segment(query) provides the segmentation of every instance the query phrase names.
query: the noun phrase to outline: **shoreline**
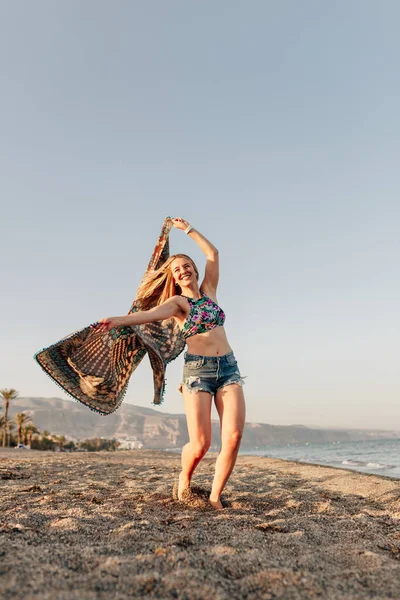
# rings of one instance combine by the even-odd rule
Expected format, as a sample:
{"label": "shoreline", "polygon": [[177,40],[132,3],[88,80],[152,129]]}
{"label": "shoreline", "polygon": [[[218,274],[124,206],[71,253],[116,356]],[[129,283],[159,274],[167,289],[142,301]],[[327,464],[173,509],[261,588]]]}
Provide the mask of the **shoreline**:
{"label": "shoreline", "polygon": [[[118,455],[124,453],[128,454],[139,452],[157,452],[174,457],[180,457],[180,449],[176,451],[159,449],[145,449],[119,450],[111,452],[104,451],[86,452],[58,452],[39,450],[17,450],[14,448],[0,448],[0,459],[5,456],[25,456],[28,454],[36,453],[42,455],[62,455],[66,454],[79,456],[84,455],[101,455],[108,456],[114,454]],[[284,463],[293,463],[299,466],[311,466],[321,468],[333,469],[364,476],[381,478],[400,483],[400,477],[393,477],[383,474],[366,472],[355,469],[332,465],[311,462],[294,459],[271,457],[254,454],[239,453],[238,458],[255,458],[274,461],[280,461]],[[218,451],[207,451],[205,459],[212,457],[214,461],[218,454]]]}
{"label": "shoreline", "polygon": [[292,462],[299,465],[307,465],[332,469],[335,469],[347,472],[368,476],[381,478],[388,479],[395,482],[400,482],[400,477],[393,477],[377,473],[372,473],[368,472],[360,471],[356,469],[348,468],[343,467],[345,466],[338,466],[311,462],[293,459],[288,459],[263,456],[248,454],[240,454],[239,456],[259,457],[262,458],[287,462]]}

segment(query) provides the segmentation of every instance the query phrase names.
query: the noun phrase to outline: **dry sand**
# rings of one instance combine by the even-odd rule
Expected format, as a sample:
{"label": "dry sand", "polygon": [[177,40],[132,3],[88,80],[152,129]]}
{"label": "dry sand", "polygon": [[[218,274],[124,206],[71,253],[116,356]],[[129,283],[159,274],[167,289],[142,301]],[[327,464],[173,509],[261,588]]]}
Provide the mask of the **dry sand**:
{"label": "dry sand", "polygon": [[193,479],[194,493],[186,505],[173,499],[173,483],[179,469],[179,454],[151,451],[128,451],[112,453],[56,453],[32,451],[0,450],[0,597],[6,599],[80,599],[172,598],[185,600],[286,599],[337,599],[400,598],[400,481],[338,469],[265,458],[240,456],[223,496],[226,509],[217,512],[205,502],[212,478],[215,455],[206,455]]}

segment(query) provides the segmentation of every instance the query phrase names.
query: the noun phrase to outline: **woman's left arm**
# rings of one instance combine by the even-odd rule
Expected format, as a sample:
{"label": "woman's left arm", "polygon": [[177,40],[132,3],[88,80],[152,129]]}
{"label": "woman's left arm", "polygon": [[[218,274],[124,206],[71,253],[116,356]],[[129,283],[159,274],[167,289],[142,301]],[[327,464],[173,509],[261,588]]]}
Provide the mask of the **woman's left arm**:
{"label": "woman's left arm", "polygon": [[184,231],[189,228],[188,234],[198,245],[205,255],[207,259],[204,279],[201,285],[211,292],[215,292],[217,288],[219,277],[219,261],[218,250],[207,238],[194,228],[186,221],[182,219],[172,219],[174,227],[175,227]]}

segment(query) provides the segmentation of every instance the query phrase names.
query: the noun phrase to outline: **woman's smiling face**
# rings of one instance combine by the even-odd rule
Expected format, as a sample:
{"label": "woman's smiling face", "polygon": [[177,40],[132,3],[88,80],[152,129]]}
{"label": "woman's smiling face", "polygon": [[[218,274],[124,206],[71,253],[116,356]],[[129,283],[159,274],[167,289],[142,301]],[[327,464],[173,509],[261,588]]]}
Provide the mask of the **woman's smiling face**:
{"label": "woman's smiling face", "polygon": [[184,257],[177,257],[171,264],[171,271],[173,275],[174,280],[180,287],[184,287],[189,285],[197,280],[196,273],[193,263],[188,258]]}

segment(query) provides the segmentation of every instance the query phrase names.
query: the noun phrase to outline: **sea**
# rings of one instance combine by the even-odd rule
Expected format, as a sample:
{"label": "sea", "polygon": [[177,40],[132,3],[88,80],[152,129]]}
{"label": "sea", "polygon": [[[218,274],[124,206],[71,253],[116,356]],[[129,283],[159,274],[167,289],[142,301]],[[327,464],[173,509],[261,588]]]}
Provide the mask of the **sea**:
{"label": "sea", "polygon": [[400,439],[377,439],[373,440],[346,442],[293,443],[241,449],[239,454],[244,455],[260,456],[284,459],[327,466],[339,467],[345,469],[400,479]]}

